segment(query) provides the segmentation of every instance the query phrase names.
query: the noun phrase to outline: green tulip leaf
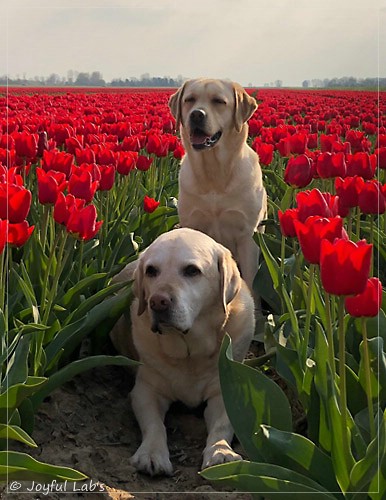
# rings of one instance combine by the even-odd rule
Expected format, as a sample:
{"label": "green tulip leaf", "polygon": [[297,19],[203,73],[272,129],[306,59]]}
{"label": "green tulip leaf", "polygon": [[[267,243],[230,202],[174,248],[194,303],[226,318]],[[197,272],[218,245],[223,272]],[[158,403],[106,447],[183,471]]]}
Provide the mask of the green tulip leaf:
{"label": "green tulip leaf", "polygon": [[239,362],[233,361],[232,356],[231,338],[226,334],[221,347],[219,362],[220,382],[225,406],[234,430],[245,451],[251,460],[261,460],[264,455],[264,450],[258,448],[252,440],[252,436],[259,430],[259,426],[264,423],[283,430],[292,430],[292,419],[290,405],[285,395],[278,385],[260,372]]}
{"label": "green tulip leaf", "polygon": [[32,447],[37,447],[37,445],[33,439],[21,428],[15,425],[0,424],[0,439],[15,440]]}
{"label": "green tulip leaf", "polygon": [[10,481],[14,480],[21,481],[27,481],[48,482],[55,479],[62,482],[66,481],[81,481],[88,478],[86,475],[71,468],[52,465],[38,461],[26,454],[12,451],[0,451],[0,481]]}
{"label": "green tulip leaf", "polygon": [[139,363],[124,356],[118,356],[98,355],[85,358],[72,362],[50,376],[46,384],[41,389],[31,396],[32,403],[35,410],[52,391],[82,372],[92,369],[92,368],[109,365],[122,366],[138,366]]}
{"label": "green tulip leaf", "polygon": [[335,479],[335,475],[331,459],[328,455],[319,449],[313,442],[301,435],[289,432],[281,431],[270,426],[262,425],[260,430],[253,438],[264,451],[265,460],[270,463],[284,467],[304,475],[315,481],[331,492],[339,491],[339,487]]}
{"label": "green tulip leaf", "polygon": [[231,462],[211,467],[204,470],[199,474],[206,479],[242,491],[263,494],[266,499],[274,499],[278,498],[282,499],[293,500],[296,494],[307,500],[315,500],[315,498],[329,499],[331,500],[337,498],[316,482],[303,475],[280,466],[270,464],[244,461]]}

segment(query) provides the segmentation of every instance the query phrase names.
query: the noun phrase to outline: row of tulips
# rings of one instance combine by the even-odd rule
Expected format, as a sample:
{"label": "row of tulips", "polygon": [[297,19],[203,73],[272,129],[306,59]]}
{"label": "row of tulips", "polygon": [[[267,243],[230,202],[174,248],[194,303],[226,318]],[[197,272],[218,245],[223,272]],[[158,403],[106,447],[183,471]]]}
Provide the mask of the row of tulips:
{"label": "row of tulips", "polygon": [[[268,355],[249,364],[270,363],[295,391],[303,406],[308,422],[307,437],[293,433],[288,400],[274,383],[260,371],[233,362],[225,341],[220,362],[224,401],[237,434],[252,462],[222,466],[207,473],[211,480],[231,482],[233,487],[263,491],[317,493],[332,498],[363,491],[380,492],[384,486],[373,462],[384,458],[375,451],[385,445],[381,413],[385,397],[382,326],[386,326],[380,281],[385,279],[385,190],[384,179],[386,140],[384,97],[370,92],[261,91],[257,94],[261,104],[250,121],[250,144],[259,152],[270,203],[265,235],[257,237],[264,257],[255,285],[268,307],[264,339]],[[32,445],[23,432],[33,430],[27,423],[32,406],[35,410],[50,391],[80,371],[105,363],[128,364],[127,358],[102,355],[110,327],[130,301],[131,286],[109,284],[112,276],[160,234],[177,223],[176,208],[178,162],[184,153],[167,105],[170,91],[75,91],[22,89],[10,90],[2,105],[3,117],[0,128],[0,253],[2,356],[4,362],[0,407],[8,410],[2,422],[18,441]],[[24,462],[27,472],[42,470],[23,455],[12,455],[7,458],[9,464]],[[44,476],[79,479],[76,471],[47,468]],[[81,343],[90,335],[92,356],[78,360]],[[231,373],[242,381],[238,389],[229,377]],[[317,473],[327,464],[325,478]],[[20,470],[13,477],[20,480]],[[292,450],[285,446],[291,440]]]}

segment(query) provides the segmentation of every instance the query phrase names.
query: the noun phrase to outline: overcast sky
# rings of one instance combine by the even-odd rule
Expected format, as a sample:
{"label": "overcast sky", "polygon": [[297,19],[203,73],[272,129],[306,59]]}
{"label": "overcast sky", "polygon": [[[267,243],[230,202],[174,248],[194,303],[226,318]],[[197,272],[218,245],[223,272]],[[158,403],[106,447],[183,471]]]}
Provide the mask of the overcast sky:
{"label": "overcast sky", "polygon": [[120,77],[139,77],[146,72],[154,76],[187,77],[208,76],[229,78],[244,85],[261,85],[281,79],[286,86],[300,85],[306,79],[352,76],[357,77],[386,77],[386,0],[0,0],[0,74],[15,77],[49,76],[52,72],[66,77],[68,70],[91,72],[100,71],[106,81]]}

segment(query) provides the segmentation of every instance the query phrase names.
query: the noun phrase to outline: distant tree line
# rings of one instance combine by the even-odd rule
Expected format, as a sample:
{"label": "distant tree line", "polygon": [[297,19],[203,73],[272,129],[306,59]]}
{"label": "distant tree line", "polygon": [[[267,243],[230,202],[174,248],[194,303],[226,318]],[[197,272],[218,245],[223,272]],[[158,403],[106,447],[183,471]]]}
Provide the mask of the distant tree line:
{"label": "distant tree line", "polygon": [[386,88],[386,78],[366,78],[344,77],[339,78],[325,79],[319,79],[305,80],[301,83],[303,88],[369,88],[378,88],[378,84],[380,88]]}
{"label": "distant tree line", "polygon": [[[0,76],[0,85],[33,86],[71,86],[94,87],[178,87],[184,82],[185,78],[180,75],[174,78],[167,76],[152,76],[148,73],[143,74],[139,78],[135,77],[125,78],[114,78],[110,82],[106,82],[101,72],[97,71],[93,71],[92,73],[69,70],[66,77],[53,73],[48,76],[36,76],[32,78],[27,78],[25,74],[23,76],[17,75],[12,78],[6,75]],[[302,88],[379,88],[386,89],[386,78],[368,78],[342,77],[341,78],[304,80],[302,83]],[[284,86],[282,80],[277,79],[276,81],[264,84],[264,87],[271,87],[280,88]],[[255,87],[251,82],[247,87]]]}
{"label": "distant tree line", "polygon": [[100,71],[95,71],[91,73],[85,72],[77,72],[69,69],[66,77],[53,73],[47,77],[37,76],[30,78],[18,75],[14,79],[6,75],[0,76],[0,85],[35,86],[72,86],[95,87],[105,87],[109,86],[116,87],[179,87],[185,79],[180,75],[176,78],[172,78],[168,76],[161,77],[157,76],[153,77],[148,73],[141,75],[141,78],[132,77],[124,79],[120,78],[115,78],[110,82],[106,82]]}

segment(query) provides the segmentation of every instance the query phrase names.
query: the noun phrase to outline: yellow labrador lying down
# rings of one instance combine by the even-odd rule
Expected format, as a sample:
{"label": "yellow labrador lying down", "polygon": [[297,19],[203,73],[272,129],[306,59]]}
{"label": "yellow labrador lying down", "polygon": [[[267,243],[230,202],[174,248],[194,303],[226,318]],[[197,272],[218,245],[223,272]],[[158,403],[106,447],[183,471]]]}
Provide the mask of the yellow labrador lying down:
{"label": "yellow labrador lying down", "polygon": [[[208,432],[207,442],[203,454],[202,468],[228,461],[242,459],[230,447],[233,431],[225,410],[221,394],[218,370],[218,356],[221,343],[225,331],[232,337],[234,359],[241,361],[247,352],[254,330],[254,303],[249,289],[241,278],[236,264],[228,250],[203,233],[187,228],[181,228],[163,234],[141,254],[134,275],[134,292],[136,297],[131,306],[132,334],[134,345],[142,363],[137,372],[135,385],[131,393],[132,406],[142,432],[143,441],[130,462],[139,470],[153,475],[164,474],[170,475],[174,471],[169,456],[164,418],[171,403],[178,400],[191,407],[207,402],[204,414]],[[125,324],[123,316],[112,333],[113,340]],[[125,280],[125,270],[119,276]]]}

